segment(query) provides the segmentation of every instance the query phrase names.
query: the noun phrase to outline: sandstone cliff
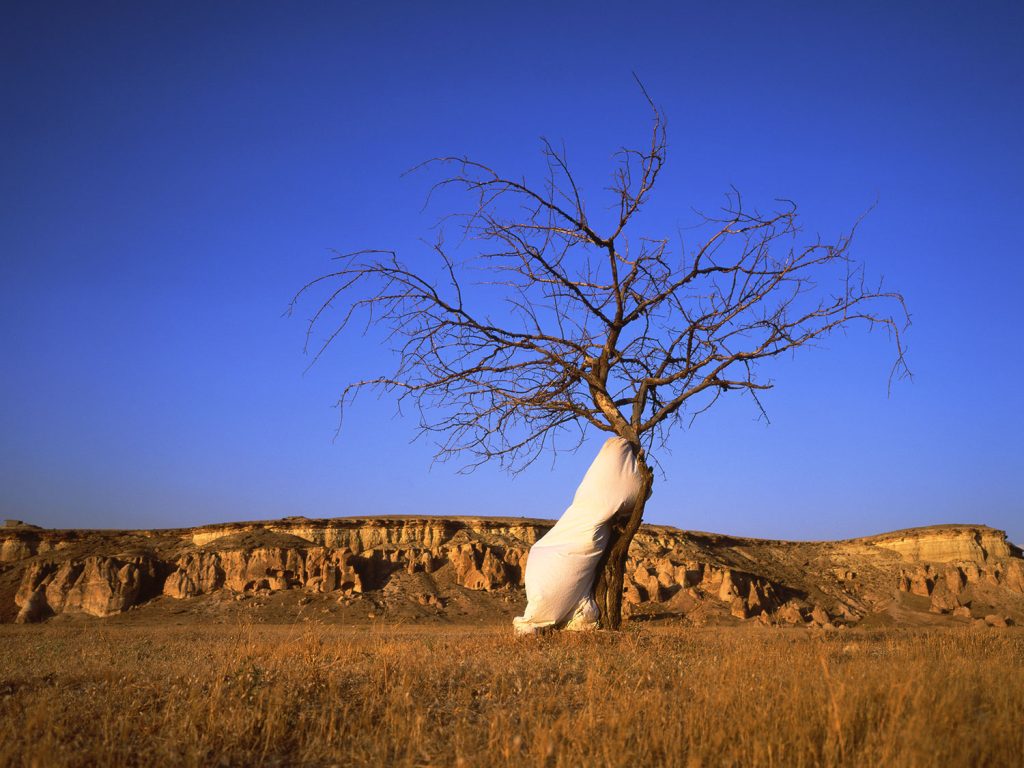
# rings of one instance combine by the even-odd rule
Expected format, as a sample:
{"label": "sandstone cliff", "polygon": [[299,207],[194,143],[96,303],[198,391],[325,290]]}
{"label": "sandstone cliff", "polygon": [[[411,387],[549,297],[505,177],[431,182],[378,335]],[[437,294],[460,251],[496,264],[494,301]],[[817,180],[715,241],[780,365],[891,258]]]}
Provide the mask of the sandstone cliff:
{"label": "sandstone cliff", "polygon": [[[378,517],[313,520],[302,518],[205,526],[192,529],[123,531],[47,530],[15,523],[0,530],[0,621],[37,622],[56,616],[114,616],[129,610],[182,612],[174,606],[219,606],[276,607],[280,620],[316,605],[322,615],[348,621],[392,617],[404,620],[457,621],[508,618],[524,605],[522,581],[529,548],[551,525],[550,521],[489,518]],[[746,539],[645,525],[634,540],[623,597],[634,620],[685,620],[692,623],[757,621],[768,624],[839,626],[858,624],[985,622],[1000,625],[1024,620],[1024,560],[1002,532],[979,525],[952,525],[921,528],[838,542],[792,542]]]}

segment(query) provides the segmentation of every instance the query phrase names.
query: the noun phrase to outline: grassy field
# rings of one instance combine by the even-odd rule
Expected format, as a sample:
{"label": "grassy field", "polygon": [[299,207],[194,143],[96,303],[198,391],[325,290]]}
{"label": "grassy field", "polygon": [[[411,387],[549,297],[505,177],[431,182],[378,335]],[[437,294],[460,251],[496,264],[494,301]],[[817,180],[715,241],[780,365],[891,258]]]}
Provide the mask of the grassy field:
{"label": "grassy field", "polygon": [[750,629],[636,628],[617,634],[559,635],[518,642],[507,627],[427,629],[381,625],[359,630],[313,625],[186,626],[151,628],[93,622],[32,627],[0,626],[0,765],[219,765],[834,766],[1019,766],[1024,752],[1024,633],[1019,630],[850,631],[816,635],[804,630]]}

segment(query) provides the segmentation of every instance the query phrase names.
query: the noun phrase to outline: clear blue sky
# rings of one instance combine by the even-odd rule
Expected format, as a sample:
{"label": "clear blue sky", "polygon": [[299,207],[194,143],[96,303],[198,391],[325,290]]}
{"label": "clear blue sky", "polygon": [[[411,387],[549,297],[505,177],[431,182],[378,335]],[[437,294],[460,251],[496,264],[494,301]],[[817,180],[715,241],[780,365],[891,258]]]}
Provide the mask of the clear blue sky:
{"label": "clear blue sky", "polygon": [[362,398],[335,442],[335,397],[346,380],[372,370],[385,354],[376,338],[351,338],[306,374],[302,347],[307,304],[291,319],[281,317],[295,288],[327,268],[330,248],[392,247],[414,262],[439,210],[420,210],[428,179],[400,173],[428,156],[463,152],[514,173],[538,170],[540,134],[565,143],[595,197],[600,195],[615,148],[644,139],[648,117],[629,73],[635,69],[669,117],[669,162],[648,219],[664,237],[690,221],[690,206],[712,208],[731,183],[760,203],[781,195],[801,202],[806,227],[832,237],[878,199],[858,238],[854,253],[906,295],[915,322],[908,336],[915,382],[885,390],[891,350],[880,335],[842,337],[771,369],[778,388],[765,398],[773,422],[767,427],[746,402],[725,403],[677,436],[648,509],[648,520],[695,529],[778,538],[842,538],[915,525],[963,521],[1003,527],[1024,544],[1022,363],[1019,351],[1024,269],[1024,98],[1024,7],[1019,3],[806,3],[527,4],[101,3],[7,3],[1,28],[2,106],[0,110],[0,343],[0,513],[48,526],[148,528],[256,518],[410,513],[557,516],[564,509],[598,442],[514,478],[490,468],[463,477],[452,464],[430,466],[431,445],[411,442],[415,423],[395,416],[394,403]]}

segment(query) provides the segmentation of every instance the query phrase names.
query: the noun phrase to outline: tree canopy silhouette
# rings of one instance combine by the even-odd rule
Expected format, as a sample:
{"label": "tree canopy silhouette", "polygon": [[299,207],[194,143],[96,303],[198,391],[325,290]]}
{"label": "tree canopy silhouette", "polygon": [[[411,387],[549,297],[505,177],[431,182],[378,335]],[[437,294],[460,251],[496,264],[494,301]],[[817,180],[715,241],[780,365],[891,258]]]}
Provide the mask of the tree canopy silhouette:
{"label": "tree canopy silhouette", "polygon": [[651,465],[678,425],[710,409],[723,395],[746,395],[763,415],[759,393],[774,386],[760,364],[855,326],[884,330],[896,350],[889,381],[909,375],[902,334],[910,322],[902,295],[866,278],[864,266],[850,254],[855,227],[833,241],[802,240],[796,203],[780,199],[768,213],[748,207],[737,189],[731,189],[720,212],[700,216],[695,245],[677,244],[663,233],[635,232],[638,214],[654,192],[666,162],[666,125],[663,113],[643,91],[652,116],[649,138],[642,148],[621,148],[615,157],[610,188],[612,212],[592,219],[564,151],[542,139],[547,176],[536,186],[467,157],[438,157],[418,167],[440,173],[432,190],[455,190],[467,197],[465,209],[444,217],[458,225],[465,240],[453,251],[440,236],[429,249],[434,264],[408,262],[389,250],[361,250],[336,256],[337,267],[306,284],[293,299],[324,288],[308,326],[307,345],[315,361],[355,322],[383,328],[394,349],[394,368],[371,378],[347,384],[339,400],[343,410],[362,389],[376,389],[416,408],[422,432],[435,437],[438,458],[467,457],[469,466],[493,460],[516,472],[550,450],[578,446],[590,429],[627,439],[639,456],[647,492],[616,519],[595,593],[605,627],[619,627],[625,559],[654,482]]}

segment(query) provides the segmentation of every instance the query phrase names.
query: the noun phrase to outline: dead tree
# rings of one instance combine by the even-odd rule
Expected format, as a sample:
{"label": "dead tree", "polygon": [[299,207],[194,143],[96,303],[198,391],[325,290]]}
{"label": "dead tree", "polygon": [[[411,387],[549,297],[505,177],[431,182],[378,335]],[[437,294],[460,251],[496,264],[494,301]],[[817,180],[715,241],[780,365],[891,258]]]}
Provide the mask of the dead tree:
{"label": "dead tree", "polygon": [[[306,338],[314,362],[355,321],[384,328],[394,349],[394,370],[347,386],[339,399],[342,410],[361,389],[378,389],[416,407],[422,432],[436,438],[437,458],[468,457],[469,468],[493,459],[515,473],[549,450],[578,446],[590,428],[627,439],[640,457],[646,492],[617,518],[595,592],[605,627],[619,627],[625,560],[655,479],[650,466],[675,427],[704,412],[727,393],[746,395],[763,415],[759,392],[773,387],[760,364],[857,325],[886,331],[896,350],[890,381],[908,374],[901,334],[910,322],[901,294],[867,283],[862,265],[849,255],[855,226],[834,241],[802,240],[795,203],[779,200],[769,214],[748,208],[734,188],[716,215],[700,215],[696,245],[633,232],[637,215],[653,193],[666,159],[665,120],[648,96],[654,120],[645,147],[618,151],[611,186],[612,211],[591,219],[564,152],[543,139],[547,178],[536,186],[465,157],[440,157],[423,165],[443,172],[433,189],[464,193],[470,202],[456,218],[465,238],[453,251],[440,238],[413,267],[390,250],[364,250],[336,256],[337,268],[305,285],[294,298],[322,290]],[[313,336],[323,327],[327,334],[313,345]]]}

